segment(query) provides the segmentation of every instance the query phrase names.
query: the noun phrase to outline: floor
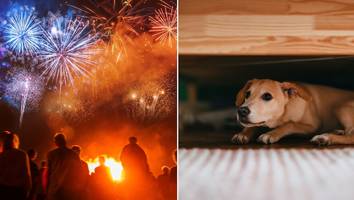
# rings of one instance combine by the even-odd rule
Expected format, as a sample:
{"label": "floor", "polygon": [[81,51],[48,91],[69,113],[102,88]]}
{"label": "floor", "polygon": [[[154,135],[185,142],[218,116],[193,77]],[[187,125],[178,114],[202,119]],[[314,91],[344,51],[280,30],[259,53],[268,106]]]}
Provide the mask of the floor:
{"label": "floor", "polygon": [[286,139],[275,145],[265,145],[255,144],[240,146],[235,146],[228,142],[229,134],[203,133],[180,137],[181,142],[179,154],[179,198],[184,200],[201,199],[210,200],[214,199],[261,200],[329,200],[337,199],[344,200],[354,199],[353,185],[354,181],[354,146],[317,147],[310,144],[307,139]]}

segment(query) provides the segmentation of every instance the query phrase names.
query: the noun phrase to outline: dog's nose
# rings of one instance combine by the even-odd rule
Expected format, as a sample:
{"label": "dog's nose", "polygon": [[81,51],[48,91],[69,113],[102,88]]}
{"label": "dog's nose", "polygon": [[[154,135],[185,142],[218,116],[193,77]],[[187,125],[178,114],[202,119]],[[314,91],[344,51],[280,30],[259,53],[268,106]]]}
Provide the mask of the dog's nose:
{"label": "dog's nose", "polygon": [[240,117],[247,117],[250,113],[250,111],[248,107],[241,107],[238,109],[238,113]]}

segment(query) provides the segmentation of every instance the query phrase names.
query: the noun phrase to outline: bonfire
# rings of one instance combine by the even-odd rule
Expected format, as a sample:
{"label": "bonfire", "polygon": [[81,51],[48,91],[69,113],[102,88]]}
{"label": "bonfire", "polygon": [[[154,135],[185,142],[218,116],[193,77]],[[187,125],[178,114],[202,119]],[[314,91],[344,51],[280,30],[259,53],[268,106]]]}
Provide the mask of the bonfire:
{"label": "bonfire", "polygon": [[[106,160],[104,165],[108,167],[109,168],[112,179],[115,182],[121,182],[123,179],[123,168],[121,162],[117,161],[115,158],[107,156],[105,156]],[[89,159],[86,161],[88,165],[90,175],[95,172],[95,168],[99,166],[99,157],[94,158],[96,159]]]}

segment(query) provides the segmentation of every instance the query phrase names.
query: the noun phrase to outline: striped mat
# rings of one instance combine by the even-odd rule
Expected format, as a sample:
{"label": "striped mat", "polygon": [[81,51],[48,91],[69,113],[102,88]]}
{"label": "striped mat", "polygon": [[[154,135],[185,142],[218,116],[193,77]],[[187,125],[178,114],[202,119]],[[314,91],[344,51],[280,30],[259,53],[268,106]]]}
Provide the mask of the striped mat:
{"label": "striped mat", "polygon": [[323,149],[180,149],[179,154],[179,199],[184,200],[218,200],[224,199],[247,200],[354,200],[354,148],[330,149],[325,148]]}

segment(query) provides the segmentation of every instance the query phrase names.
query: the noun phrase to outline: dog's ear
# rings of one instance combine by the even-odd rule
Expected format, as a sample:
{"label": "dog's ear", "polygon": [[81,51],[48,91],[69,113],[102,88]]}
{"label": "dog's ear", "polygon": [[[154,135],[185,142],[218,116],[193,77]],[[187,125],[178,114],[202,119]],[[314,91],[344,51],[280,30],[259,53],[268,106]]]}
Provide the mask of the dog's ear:
{"label": "dog's ear", "polygon": [[295,83],[287,82],[282,82],[281,85],[282,90],[290,97],[293,97],[298,96],[304,99],[305,100],[309,100],[311,99],[311,95],[310,94],[306,89],[299,85]]}
{"label": "dog's ear", "polygon": [[245,85],[238,93],[236,97],[236,107],[238,107],[244,102],[245,98],[245,94],[250,87],[253,82],[253,81],[257,80],[255,79],[248,81]]}

